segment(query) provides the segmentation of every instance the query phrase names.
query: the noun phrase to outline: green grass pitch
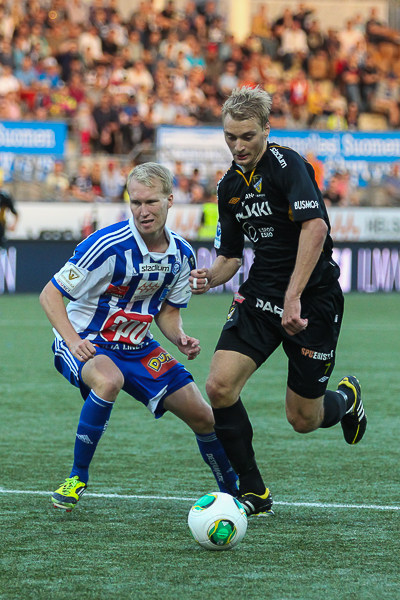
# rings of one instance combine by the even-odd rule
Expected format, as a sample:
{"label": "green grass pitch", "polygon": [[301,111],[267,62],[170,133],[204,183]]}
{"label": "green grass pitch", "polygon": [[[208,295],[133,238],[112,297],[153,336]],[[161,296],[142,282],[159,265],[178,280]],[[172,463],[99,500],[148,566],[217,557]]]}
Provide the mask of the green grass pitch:
{"label": "green grass pitch", "polygon": [[[353,448],[344,443],[340,426],[303,436],[292,431],[284,415],[286,359],[280,350],[253,377],[242,394],[255,430],[254,441],[259,465],[274,496],[276,517],[251,519],[244,541],[231,552],[206,552],[192,540],[185,520],[193,499],[215,489],[214,480],[201,459],[191,430],[169,414],[156,422],[143,406],[121,393],[108,429],[92,462],[90,488],[74,512],[67,514],[52,507],[49,495],[69,473],[76,427],[81,405],[80,393],[66,382],[53,368],[51,345],[53,336],[36,296],[0,296],[1,489],[0,494],[1,549],[0,599],[78,600],[127,599],[222,599],[241,598],[255,600],[400,600],[399,558],[400,554],[399,520],[400,516],[398,377],[400,324],[399,295],[349,295],[331,388],[347,373],[360,377],[369,424],[364,440]],[[230,296],[210,295],[194,298],[183,314],[186,332],[201,339],[202,354],[189,365],[203,394],[212,352],[230,303]],[[155,338],[162,340],[154,325]],[[167,349],[177,354],[167,342]]]}

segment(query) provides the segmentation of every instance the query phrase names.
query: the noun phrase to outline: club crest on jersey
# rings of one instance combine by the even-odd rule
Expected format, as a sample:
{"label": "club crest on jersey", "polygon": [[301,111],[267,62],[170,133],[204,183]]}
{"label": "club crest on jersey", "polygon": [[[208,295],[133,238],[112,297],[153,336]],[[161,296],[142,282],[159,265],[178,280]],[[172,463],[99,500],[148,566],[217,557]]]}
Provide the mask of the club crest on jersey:
{"label": "club crest on jersey", "polygon": [[262,188],[262,177],[259,175],[255,175],[252,180],[252,184],[255,190],[259,193],[261,192]]}
{"label": "club crest on jersey", "polygon": [[172,274],[176,275],[180,270],[181,268],[181,264],[179,262],[175,262],[172,267]]}

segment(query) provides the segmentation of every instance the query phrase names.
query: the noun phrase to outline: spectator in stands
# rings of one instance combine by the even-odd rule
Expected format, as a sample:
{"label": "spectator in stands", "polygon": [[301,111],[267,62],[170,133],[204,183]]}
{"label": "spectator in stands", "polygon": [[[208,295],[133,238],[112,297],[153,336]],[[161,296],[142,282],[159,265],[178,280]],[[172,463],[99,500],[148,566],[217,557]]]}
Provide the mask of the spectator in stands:
{"label": "spectator in stands", "polygon": [[345,110],[341,107],[337,107],[329,116],[326,122],[326,126],[328,130],[337,131],[344,131],[348,129],[348,126],[346,118],[346,114]]}
{"label": "spectator in stands", "polygon": [[355,102],[351,102],[348,106],[346,117],[348,128],[349,130],[356,131],[359,129],[359,107],[357,103]]}
{"label": "spectator in stands", "polygon": [[334,173],[334,174],[329,181],[326,189],[323,193],[323,197],[326,207],[335,206],[339,206],[343,204],[343,198],[340,192],[339,180],[340,176],[339,173]]}
{"label": "spectator in stands", "polygon": [[143,61],[136,61],[134,66],[128,70],[128,80],[135,90],[143,89],[148,92],[152,89],[154,85],[154,81],[152,76]]}
{"label": "spectator in stands", "polygon": [[22,119],[22,115],[21,104],[18,97],[16,92],[8,92],[5,96],[1,98],[1,114],[0,119],[14,121],[18,121]]}
{"label": "spectator in stands", "polygon": [[322,32],[319,20],[314,19],[311,23],[307,35],[307,42],[311,55],[316,55],[320,51],[324,49],[325,42],[325,38]]}
{"label": "spectator in stands", "polygon": [[53,56],[49,56],[42,61],[41,66],[41,71],[38,77],[39,82],[48,82],[51,88],[57,88],[61,82],[60,71],[57,61]]}
{"label": "spectator in stands", "polygon": [[281,92],[276,91],[272,97],[272,102],[271,109],[269,115],[269,120],[270,124],[273,129],[282,129],[286,128],[289,115],[289,108],[286,100],[284,96]]}
{"label": "spectator in stands", "polygon": [[88,23],[89,17],[89,7],[87,3],[82,0],[68,0],[66,5],[66,9],[68,16],[68,20],[72,23],[84,26]]}
{"label": "spectator in stands", "polygon": [[80,35],[78,41],[78,48],[79,52],[83,55],[86,50],[90,48],[90,54],[94,61],[99,61],[103,59],[102,42],[97,29],[92,23],[87,30],[84,29]]}
{"label": "spectator in stands", "polygon": [[262,44],[263,51],[274,59],[276,57],[278,48],[278,41],[273,34],[271,23],[267,15],[267,8],[265,4],[260,4],[259,8],[255,15],[252,17],[251,30],[252,34],[259,38]]}
{"label": "spectator in stands", "polygon": [[47,200],[54,201],[66,200],[68,191],[70,186],[68,177],[64,170],[64,162],[60,160],[55,160],[53,170],[47,177],[45,183],[45,194]]}
{"label": "spectator in stands", "polygon": [[292,25],[289,27],[284,29],[281,38],[281,45],[278,52],[282,59],[283,67],[285,71],[289,70],[293,65],[296,60],[298,66],[303,67],[306,59],[309,53],[309,49],[307,41],[307,36],[305,32],[301,27],[301,23],[297,20],[293,20]]}
{"label": "spectator in stands", "polygon": [[362,105],[361,92],[361,73],[357,62],[357,58],[353,55],[349,55],[349,57],[341,75],[341,81],[343,85],[344,93],[349,104],[350,103],[356,103],[360,109]]}
{"label": "spectator in stands", "polygon": [[371,104],[373,110],[385,114],[389,121],[390,126],[394,128],[398,128],[400,121],[400,114],[399,109],[400,97],[399,80],[392,74],[388,77],[381,71],[377,87],[372,97]]}
{"label": "spectator in stands", "polygon": [[106,167],[102,169],[100,181],[102,196],[106,201],[117,202],[121,200],[125,184],[125,181],[115,161],[108,161]]}
{"label": "spectator in stands", "polygon": [[371,111],[371,104],[379,79],[378,69],[373,56],[371,53],[367,53],[364,64],[360,65],[360,87],[362,102],[362,109],[366,111]]}
{"label": "spectator in stands", "polygon": [[370,11],[370,16],[366,23],[366,37],[368,42],[372,44],[379,44],[383,42],[389,42],[399,46],[400,42],[400,36],[399,32],[395,29],[390,28],[378,20],[378,12],[376,7],[372,7]]}
{"label": "spectator in stands", "polygon": [[234,61],[228,60],[225,65],[224,71],[221,75],[218,80],[218,90],[221,98],[225,98],[231,94],[232,90],[238,85],[237,67]]}
{"label": "spectator in stands", "polygon": [[128,42],[126,47],[128,52],[129,60],[133,63],[143,60],[144,46],[140,38],[139,32],[133,29],[129,34]]}
{"label": "spectator in stands", "polygon": [[81,201],[87,202],[91,202],[95,199],[95,194],[93,190],[93,186],[91,177],[90,172],[86,163],[82,162],[79,166],[77,175],[75,176],[71,182],[71,192],[74,199]]}
{"label": "spectator in stands", "polygon": [[173,190],[173,194],[174,204],[189,204],[191,201],[190,183],[188,178],[184,176],[181,176],[174,185]]}
{"label": "spectator in stands", "polygon": [[192,183],[192,184],[190,188],[190,203],[193,204],[203,204],[203,203],[205,199],[205,190],[203,186],[199,183]]}
{"label": "spectator in stands", "polygon": [[355,28],[352,19],[348,19],[346,25],[345,29],[341,30],[338,34],[338,38],[340,43],[340,54],[345,58],[349,58],[355,51],[359,42],[365,46],[365,39],[363,34],[359,30]]}
{"label": "spectator in stands", "polygon": [[400,207],[400,163],[394,163],[391,168],[389,174],[385,174],[382,178],[381,184],[385,192],[386,198],[386,205],[391,206]]}
{"label": "spectator in stands", "polygon": [[0,65],[6,65],[12,68],[14,67],[14,53],[10,42],[8,39],[0,40]]}
{"label": "spectator in stands", "polygon": [[94,193],[96,197],[97,198],[101,199],[102,194],[101,185],[101,178],[102,168],[99,162],[95,161],[92,165],[91,171],[92,187]]}
{"label": "spectator in stands", "polygon": [[17,78],[13,75],[12,68],[8,65],[4,65],[3,70],[0,76],[0,95],[4,96],[10,92],[18,92],[20,89],[20,83]]}
{"label": "spectator in stands", "polygon": [[104,151],[110,154],[114,153],[116,141],[115,135],[119,130],[119,120],[117,111],[113,108],[110,94],[104,93],[101,98],[99,104],[93,110],[92,115],[96,125],[96,132],[93,139],[94,149],[96,151]]}

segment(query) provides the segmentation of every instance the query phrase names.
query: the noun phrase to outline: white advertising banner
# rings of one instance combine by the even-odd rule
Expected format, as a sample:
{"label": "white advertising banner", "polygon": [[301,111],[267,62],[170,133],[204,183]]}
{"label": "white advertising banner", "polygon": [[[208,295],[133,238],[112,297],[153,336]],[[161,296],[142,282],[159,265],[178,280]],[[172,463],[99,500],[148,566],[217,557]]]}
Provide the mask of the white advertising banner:
{"label": "white advertising banner", "polygon": [[346,208],[332,207],[328,209],[331,223],[332,237],[335,242],[358,242],[371,241],[394,242],[400,241],[400,208],[382,208],[378,207],[370,208],[366,207]]}
{"label": "white advertising banner", "polygon": [[[100,228],[128,218],[130,214],[128,205],[122,204],[47,203],[19,203],[18,208],[20,217],[14,232],[8,232],[8,239],[68,239],[79,240],[90,233],[91,227]],[[392,208],[337,208],[331,207],[329,211],[333,240],[337,242],[362,242],[367,241],[400,242],[400,209]],[[202,214],[202,205],[178,205],[170,208],[167,224],[171,229],[189,240],[196,240]]]}
{"label": "white advertising banner", "polygon": [[[19,218],[14,232],[8,231],[7,236],[9,240],[18,239],[76,240],[78,241],[87,236],[92,230],[101,228],[126,219],[131,216],[129,206],[124,204],[100,204],[70,203],[49,203],[31,202],[29,203],[21,203],[17,206]],[[196,239],[202,213],[201,205],[181,205],[171,207],[168,216],[167,225],[171,229],[189,240]],[[13,220],[12,214],[8,219]]]}

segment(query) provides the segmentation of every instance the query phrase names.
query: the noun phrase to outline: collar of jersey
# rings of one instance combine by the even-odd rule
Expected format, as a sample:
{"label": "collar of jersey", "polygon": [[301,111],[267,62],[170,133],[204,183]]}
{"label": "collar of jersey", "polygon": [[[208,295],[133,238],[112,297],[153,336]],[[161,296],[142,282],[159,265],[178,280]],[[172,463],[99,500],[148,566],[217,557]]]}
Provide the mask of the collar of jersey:
{"label": "collar of jersey", "polygon": [[166,236],[169,242],[169,245],[166,251],[163,253],[150,252],[147,247],[134,223],[133,215],[129,220],[130,228],[139,248],[142,255],[151,255],[149,256],[158,255],[170,255],[168,254],[175,255],[176,253],[176,246],[174,238],[171,234],[169,228],[165,225],[165,230]]}
{"label": "collar of jersey", "polygon": [[249,177],[247,178],[245,174],[243,172],[239,165],[237,165],[233,160],[232,167],[238,174],[242,176],[248,186],[250,186],[253,177],[258,167],[265,159],[267,154],[267,150],[269,145],[269,142],[267,142],[267,146],[266,150],[258,162],[255,167],[251,172]]}

